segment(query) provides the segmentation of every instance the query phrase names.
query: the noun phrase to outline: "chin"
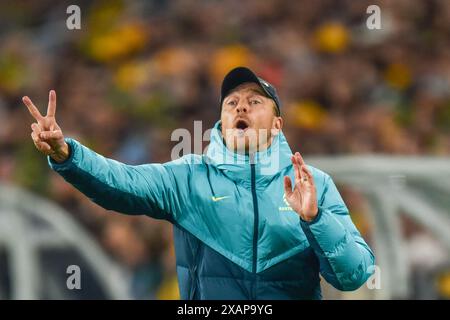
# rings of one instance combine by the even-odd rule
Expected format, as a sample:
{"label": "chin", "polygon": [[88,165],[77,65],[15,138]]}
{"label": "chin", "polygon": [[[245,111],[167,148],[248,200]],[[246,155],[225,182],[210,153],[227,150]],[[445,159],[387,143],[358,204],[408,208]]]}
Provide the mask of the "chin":
{"label": "chin", "polygon": [[250,141],[249,137],[230,137],[227,141],[227,147],[234,152],[240,154],[246,154],[258,151],[258,144],[253,142],[254,141]]}
{"label": "chin", "polygon": [[[265,134],[263,135],[255,129],[249,128],[244,129],[246,130],[233,129],[226,132],[226,142],[228,149],[241,154],[246,154],[261,151],[266,145],[270,144],[269,142],[271,139],[271,131],[264,131]],[[269,134],[269,136],[266,135]]]}

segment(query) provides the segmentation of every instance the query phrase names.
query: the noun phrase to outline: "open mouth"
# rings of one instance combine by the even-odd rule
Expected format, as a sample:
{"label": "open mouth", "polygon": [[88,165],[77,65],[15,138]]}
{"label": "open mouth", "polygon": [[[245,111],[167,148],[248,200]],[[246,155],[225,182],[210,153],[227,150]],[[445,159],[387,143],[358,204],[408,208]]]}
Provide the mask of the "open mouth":
{"label": "open mouth", "polygon": [[249,128],[249,124],[246,120],[242,119],[240,119],[236,121],[235,126],[236,129],[245,131],[245,130]]}

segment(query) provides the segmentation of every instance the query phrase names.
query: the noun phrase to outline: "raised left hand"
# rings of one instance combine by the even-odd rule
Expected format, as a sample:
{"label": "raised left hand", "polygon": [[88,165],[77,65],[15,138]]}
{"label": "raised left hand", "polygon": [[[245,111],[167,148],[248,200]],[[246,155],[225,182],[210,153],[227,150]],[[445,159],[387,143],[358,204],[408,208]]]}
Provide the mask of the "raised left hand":
{"label": "raised left hand", "polygon": [[293,210],[305,221],[311,221],[318,215],[318,209],[316,191],[312,174],[308,169],[300,153],[296,152],[291,158],[295,174],[295,185],[293,190],[292,187],[292,183],[289,176],[284,176],[284,186],[286,199]]}

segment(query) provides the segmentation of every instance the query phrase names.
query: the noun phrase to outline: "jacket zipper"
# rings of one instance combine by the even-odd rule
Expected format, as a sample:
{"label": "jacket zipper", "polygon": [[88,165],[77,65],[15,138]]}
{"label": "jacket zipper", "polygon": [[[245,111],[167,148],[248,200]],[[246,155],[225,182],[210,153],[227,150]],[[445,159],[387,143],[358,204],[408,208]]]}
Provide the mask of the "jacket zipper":
{"label": "jacket zipper", "polygon": [[251,185],[253,202],[254,212],[254,220],[253,243],[253,252],[252,271],[254,275],[254,281],[252,287],[252,295],[253,295],[252,299],[255,299],[255,287],[257,267],[257,257],[258,249],[257,245],[258,239],[259,214],[258,204],[256,192],[256,181],[255,164],[251,162]]}

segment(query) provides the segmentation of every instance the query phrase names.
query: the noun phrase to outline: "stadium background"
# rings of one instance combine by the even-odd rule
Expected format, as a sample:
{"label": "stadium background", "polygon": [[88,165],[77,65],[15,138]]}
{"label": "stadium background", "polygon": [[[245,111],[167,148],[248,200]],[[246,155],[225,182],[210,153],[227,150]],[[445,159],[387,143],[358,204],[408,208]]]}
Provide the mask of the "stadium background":
{"label": "stadium background", "polygon": [[[178,127],[192,130],[194,120],[202,120],[205,131],[219,118],[219,84],[225,73],[234,66],[247,65],[277,87],[283,104],[285,131],[291,146],[307,157],[332,160],[341,155],[399,157],[405,159],[435,159],[448,167],[450,151],[450,0],[416,1],[274,1],[202,1],[185,0],[163,1],[16,1],[0,3],[0,184],[2,192],[0,207],[0,298],[90,298],[115,296],[90,284],[98,276],[79,255],[70,248],[70,240],[66,249],[34,250],[40,272],[35,271],[34,293],[25,294],[29,282],[22,280],[21,291],[13,287],[21,280],[20,269],[28,267],[12,262],[17,243],[4,235],[16,233],[18,238],[25,238],[38,229],[29,210],[44,211],[48,202],[82,228],[119,271],[116,281],[124,283],[128,297],[144,299],[174,299],[178,297],[170,224],[142,217],[129,217],[109,212],[92,203],[47,167],[46,159],[36,151],[30,137],[32,119],[19,99],[27,94],[42,111],[46,109],[48,89],[54,88],[58,95],[57,120],[66,136],[74,137],[103,155],[131,164],[170,161],[171,148],[178,142],[170,142],[171,132]],[[400,294],[378,295],[365,288],[343,295],[324,284],[325,298],[450,298],[450,263],[449,246],[427,228],[405,214],[399,212],[402,243],[397,254],[406,255],[408,289]],[[366,195],[350,184],[339,184],[340,189],[355,223],[368,242],[373,244],[373,222]],[[443,199],[444,224],[449,222],[449,170],[445,175],[432,166],[419,169],[444,187],[435,191]],[[65,290],[65,265],[81,264],[83,289],[79,292]],[[66,7],[75,3],[81,7],[81,30],[68,30]],[[382,30],[368,30],[366,8],[372,4],[380,5]],[[26,228],[15,230],[8,219],[12,211],[27,217]],[[21,203],[28,201],[32,210],[6,204],[16,191]],[[400,180],[408,180],[407,176],[399,174]],[[57,282],[48,281],[51,274]]]}

